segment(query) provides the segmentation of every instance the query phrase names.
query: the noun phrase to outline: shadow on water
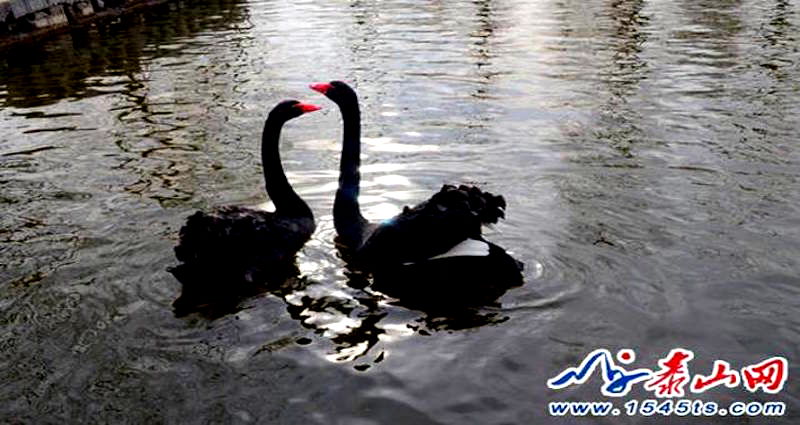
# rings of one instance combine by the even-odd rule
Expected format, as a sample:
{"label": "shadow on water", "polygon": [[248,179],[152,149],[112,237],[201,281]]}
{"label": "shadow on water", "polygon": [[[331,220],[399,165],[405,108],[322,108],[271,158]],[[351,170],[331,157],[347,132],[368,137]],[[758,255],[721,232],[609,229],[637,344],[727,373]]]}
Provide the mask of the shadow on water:
{"label": "shadow on water", "polygon": [[[470,91],[470,96],[476,99],[492,99],[495,95],[491,92],[493,80],[502,74],[493,68],[493,60],[497,55],[493,50],[494,36],[498,26],[495,20],[495,14],[491,0],[472,2],[476,8],[475,14],[476,28],[469,35],[470,39],[469,54],[475,67],[474,71],[478,85]],[[487,110],[477,118],[476,122],[470,123],[470,128],[477,129],[490,128],[491,114]]]}
{"label": "shadow on water", "polygon": [[633,158],[636,144],[641,141],[643,135],[637,122],[641,117],[634,107],[629,104],[628,98],[635,95],[641,82],[646,79],[647,64],[640,56],[643,44],[647,42],[646,27],[649,18],[641,13],[645,2],[638,0],[621,0],[611,3],[607,13],[611,21],[609,31],[609,52],[611,58],[602,73],[602,79],[609,97],[601,108],[603,122],[595,136],[602,140],[608,140],[613,148],[626,159]]}
{"label": "shadow on water", "polygon": [[[254,298],[271,295],[282,300],[289,315],[303,327],[331,343],[333,352],[327,357],[334,362],[354,362],[355,370],[364,371],[371,366],[363,361],[380,343],[380,337],[388,333],[415,334],[426,336],[436,332],[446,332],[470,329],[503,323],[508,320],[498,300],[509,288],[490,287],[482,292],[476,287],[468,298],[456,288],[447,294],[433,286],[428,289],[415,285],[416,292],[405,292],[400,299],[391,298],[370,288],[373,279],[358,272],[346,271],[347,283],[335,289],[304,276],[294,276],[284,280],[250,287],[247,292],[232,293],[229,288],[236,287],[219,282],[219,290],[214,298],[205,294],[196,302],[191,288],[197,287],[196,282],[182,278],[183,291],[174,304],[176,317],[199,316],[210,322],[245,310]],[[389,324],[390,332],[382,321],[398,308],[407,311],[414,310],[420,314],[404,322]],[[383,353],[372,356],[371,363],[380,363],[383,359]],[[313,342],[307,338],[297,338],[296,344],[305,345]],[[405,277],[420,281],[427,276],[416,275]],[[428,282],[433,285],[443,282]]]}
{"label": "shadow on water", "polygon": [[[147,62],[155,57],[167,57],[171,55],[183,55],[184,49],[170,49],[170,43],[187,39],[201,32],[224,30],[247,20],[248,13],[243,0],[205,0],[199,3],[171,2],[156,6],[143,12],[125,15],[82,29],[75,29],[46,43],[15,47],[3,52],[3,57],[0,61],[0,74],[5,76],[0,82],[7,92],[2,98],[5,107],[29,108],[51,104],[66,98],[77,99],[108,94],[120,90],[117,81],[111,80],[106,87],[93,77],[106,76],[116,76],[130,78],[142,72]],[[136,81],[132,80],[130,89],[136,89]]]}
{"label": "shadow on water", "polygon": [[[433,306],[426,302],[427,292],[418,293],[416,298],[405,296],[402,300],[392,299],[370,289],[363,275],[356,273],[347,273],[349,277],[347,284],[332,291],[330,287],[303,276],[292,277],[279,284],[265,284],[257,291],[236,294],[222,293],[216,300],[190,306],[184,305],[175,310],[176,317],[199,315],[210,322],[249,308],[248,304],[256,297],[271,295],[282,300],[290,317],[315,334],[331,342],[333,353],[327,357],[334,362],[358,362],[352,367],[362,371],[370,368],[369,364],[359,360],[369,355],[380,342],[380,336],[389,333],[429,335],[436,332],[446,332],[469,329],[502,323],[508,320],[497,300],[503,294],[495,291],[485,297],[485,306],[476,305],[473,298],[468,305],[460,305],[455,301],[443,305]],[[387,332],[387,323],[380,323],[399,308],[408,312],[413,309],[420,314],[404,322],[388,324],[391,330]],[[379,363],[383,358],[382,352],[372,357],[372,363]],[[313,342],[305,338],[299,338],[296,342],[302,346]],[[192,294],[184,292],[179,299]],[[453,294],[452,300],[458,300],[457,294]]]}
{"label": "shadow on water", "polygon": [[[639,0],[622,0],[607,3],[592,10],[594,17],[590,23],[582,12],[562,4],[557,13],[563,38],[559,41],[575,59],[565,63],[564,79],[573,79],[575,62],[582,68],[587,55],[592,55],[595,67],[587,78],[592,83],[587,89],[596,99],[590,113],[591,120],[578,131],[571,130],[563,135],[573,146],[575,153],[567,159],[580,167],[564,179],[560,192],[576,220],[570,224],[572,237],[578,236],[573,247],[585,251],[580,254],[573,252],[564,254],[564,258],[586,258],[595,263],[595,273],[599,273],[598,268],[610,271],[616,268],[635,270],[616,262],[627,261],[624,251],[638,252],[644,247],[636,245],[641,232],[658,232],[641,226],[631,226],[648,206],[649,200],[640,198],[639,194],[647,190],[648,180],[636,177],[645,165],[644,157],[654,142],[643,129],[647,124],[637,99],[641,92],[641,86],[648,78],[649,65],[643,54],[643,46],[648,40],[649,17],[643,10],[646,2]],[[654,275],[635,276],[634,281],[654,280]],[[629,292],[652,291],[646,288],[638,289],[628,281]],[[595,274],[591,280],[605,281]],[[610,283],[620,278],[610,278]]]}

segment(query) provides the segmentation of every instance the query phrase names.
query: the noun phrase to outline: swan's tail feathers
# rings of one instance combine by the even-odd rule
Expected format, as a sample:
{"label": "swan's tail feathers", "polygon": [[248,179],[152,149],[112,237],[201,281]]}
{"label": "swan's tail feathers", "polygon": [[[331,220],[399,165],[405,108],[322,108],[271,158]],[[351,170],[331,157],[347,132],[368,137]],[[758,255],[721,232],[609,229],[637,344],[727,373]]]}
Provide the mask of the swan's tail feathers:
{"label": "swan's tail feathers", "polygon": [[481,240],[482,225],[495,223],[504,216],[505,202],[503,198],[470,186],[457,186],[446,185],[428,200],[416,206],[404,209],[402,213],[378,226],[359,250],[360,266],[370,269],[379,268],[386,264],[399,264],[419,262],[447,252],[460,243],[468,239]]}
{"label": "swan's tail feathers", "polygon": [[443,185],[442,189],[436,194],[433,197],[429,202],[434,204],[441,210],[454,209],[467,212],[476,218],[482,224],[492,224],[497,223],[499,219],[505,218],[505,212],[506,204],[505,200],[502,196],[483,191],[474,186],[461,185],[457,187],[452,185]]}

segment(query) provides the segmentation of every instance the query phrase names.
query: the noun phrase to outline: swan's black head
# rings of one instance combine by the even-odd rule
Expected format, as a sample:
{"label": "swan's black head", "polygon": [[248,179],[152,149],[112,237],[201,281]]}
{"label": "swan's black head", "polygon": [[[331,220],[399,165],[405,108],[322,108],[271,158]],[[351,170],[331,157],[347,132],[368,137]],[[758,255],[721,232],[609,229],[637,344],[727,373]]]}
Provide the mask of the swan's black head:
{"label": "swan's black head", "polygon": [[279,103],[270,111],[269,116],[271,119],[283,121],[287,121],[309,112],[315,111],[321,109],[321,107],[306,103],[302,103],[296,100],[286,100]]}
{"label": "swan's black head", "polygon": [[323,94],[342,108],[343,105],[350,105],[354,104],[357,105],[357,96],[354,90],[347,84],[341,81],[332,81],[328,83],[319,83],[311,84],[310,88]]}

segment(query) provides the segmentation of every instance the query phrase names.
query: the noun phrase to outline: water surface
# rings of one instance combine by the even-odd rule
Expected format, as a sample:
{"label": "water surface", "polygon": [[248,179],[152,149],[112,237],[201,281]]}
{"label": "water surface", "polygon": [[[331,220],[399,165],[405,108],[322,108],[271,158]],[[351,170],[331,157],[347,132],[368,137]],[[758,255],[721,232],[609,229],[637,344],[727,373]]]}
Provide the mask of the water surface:
{"label": "water surface", "polygon": [[[800,358],[800,155],[797,147],[800,107],[800,6],[790,1],[591,1],[309,2],[210,0],[191,3],[175,2],[81,31],[4,52],[0,64],[0,365],[2,421],[29,423],[534,424],[547,423],[546,402],[561,400],[600,400],[600,378],[567,390],[549,391],[544,382],[597,348],[635,348],[638,366],[651,368],[675,346],[695,350],[691,371],[708,375],[716,358],[740,368],[778,354],[790,359],[789,382],[780,395],[750,394],[743,388],[713,390],[695,398],[720,402],[762,400],[786,402],[788,414],[773,423],[797,423],[800,406],[796,361]],[[429,196],[444,183],[474,183],[506,197],[508,218],[486,234],[526,264],[525,285],[508,291],[499,302],[465,317],[435,317],[389,303],[350,285],[333,245],[332,202],[337,180],[340,125],[335,105],[306,88],[309,81],[351,81],[361,97],[363,116],[362,205],[369,219],[382,219]],[[168,272],[179,227],[191,212],[224,204],[265,205],[257,142],[267,109],[286,97],[321,104],[326,110],[292,121],[284,132],[282,152],[290,180],[316,213],[319,230],[297,259],[303,274],[289,291],[247,299],[238,311],[219,318],[174,318],[170,306],[181,287]],[[671,418],[596,418],[598,423],[667,423]],[[763,423],[761,418],[696,418],[705,423]],[[629,398],[653,397],[636,389]]]}

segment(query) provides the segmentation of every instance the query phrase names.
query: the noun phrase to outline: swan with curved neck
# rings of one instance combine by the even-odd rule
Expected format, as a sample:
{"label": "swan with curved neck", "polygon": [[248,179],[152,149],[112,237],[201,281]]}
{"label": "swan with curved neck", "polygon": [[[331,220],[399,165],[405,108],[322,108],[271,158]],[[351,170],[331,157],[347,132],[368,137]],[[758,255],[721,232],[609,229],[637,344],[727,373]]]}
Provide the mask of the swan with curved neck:
{"label": "swan with curved neck", "polygon": [[263,129],[261,150],[262,166],[265,179],[265,188],[276,209],[275,214],[286,217],[309,218],[313,221],[313,215],[307,204],[302,200],[289,183],[285,174],[280,157],[279,146],[280,136],[284,123],[303,114],[321,109],[317,106],[291,100],[279,103],[269,114]]}
{"label": "swan with curved neck", "polygon": [[337,242],[344,246],[356,249],[361,247],[369,234],[374,227],[362,216],[358,200],[360,189],[360,112],[357,96],[353,90],[343,82],[333,81],[334,82],[312,84],[311,88],[331,98],[339,106],[343,121],[343,140],[340,164],[339,183],[334,202],[334,223],[338,237]]}
{"label": "swan with curved neck", "polygon": [[175,249],[176,258],[182,263],[169,270],[183,284],[183,294],[173,303],[177,314],[202,302],[214,302],[216,297],[225,299],[257,293],[266,283],[279,282],[296,273],[295,254],[309,239],[315,229],[314,217],[310,208],[294,190],[287,179],[280,159],[279,144],[282,127],[287,121],[321,108],[314,105],[288,100],[279,103],[270,111],[264,125],[261,144],[261,156],[266,191],[275,206],[275,213],[238,206],[222,206],[208,213],[199,211],[189,217],[179,233],[180,240]]}
{"label": "swan with curved neck", "polygon": [[343,122],[343,136],[339,182],[334,203],[334,223],[337,233],[337,240],[355,267],[369,272],[386,283],[382,287],[398,294],[413,295],[413,285],[408,285],[408,280],[418,280],[423,275],[437,281],[436,285],[447,290],[471,285],[477,288],[492,284],[485,281],[503,281],[497,287],[515,286],[522,283],[522,264],[511,257],[500,247],[484,239],[481,234],[481,225],[493,223],[504,217],[506,204],[503,198],[470,186],[445,186],[428,200],[411,208],[405,207],[402,213],[378,225],[370,223],[362,216],[358,201],[360,178],[360,112],[356,92],[344,82],[332,81],[328,83],[316,83],[309,86],[335,102],[341,111]]}

